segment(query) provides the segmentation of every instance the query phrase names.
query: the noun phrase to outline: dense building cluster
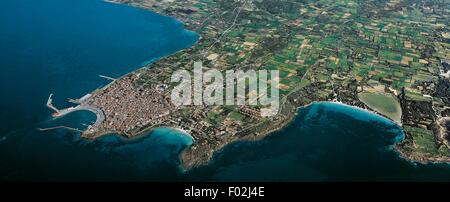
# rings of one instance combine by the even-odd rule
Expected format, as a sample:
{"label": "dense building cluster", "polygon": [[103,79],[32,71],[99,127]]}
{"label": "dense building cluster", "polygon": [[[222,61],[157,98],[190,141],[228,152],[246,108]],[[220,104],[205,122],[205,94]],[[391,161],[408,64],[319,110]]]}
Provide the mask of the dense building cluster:
{"label": "dense building cluster", "polygon": [[139,130],[147,126],[159,123],[167,117],[172,108],[170,101],[166,95],[160,89],[154,88],[144,88],[134,86],[134,81],[137,77],[133,75],[129,75],[111,84],[104,90],[100,93],[89,99],[91,105],[96,106],[102,109],[106,117],[104,122],[99,127],[100,132],[103,129],[107,131],[130,135],[136,130]]}
{"label": "dense building cluster", "polygon": [[[396,104],[401,105],[402,115],[400,121],[408,138],[396,148],[407,158],[424,161],[449,159],[450,153],[449,143],[442,136],[438,121],[448,115],[444,112],[449,108],[449,84],[446,75],[450,74],[448,65],[450,32],[448,28],[450,4],[443,1],[403,0],[334,1],[286,0],[198,0],[186,1],[154,0],[112,0],[118,2],[149,9],[181,20],[187,28],[202,36],[196,45],[155,62],[132,76],[123,78],[96,94],[94,104],[104,109],[107,119],[103,127],[132,135],[142,132],[134,129],[160,125],[181,128],[191,133],[197,143],[185,152],[186,167],[205,163],[213,152],[236,140],[259,138],[285,125],[295,114],[297,107],[316,101],[334,101],[373,110],[358,96],[362,93],[381,94],[394,97]],[[192,70],[194,61],[201,60],[206,67],[224,70],[253,69],[280,70],[281,109],[278,116],[271,118],[260,118],[256,107],[223,106],[219,107],[195,106],[173,109],[168,107],[163,94],[155,90],[163,84],[170,88],[170,74],[179,69]],[[386,115],[381,111],[376,111],[381,115]]]}

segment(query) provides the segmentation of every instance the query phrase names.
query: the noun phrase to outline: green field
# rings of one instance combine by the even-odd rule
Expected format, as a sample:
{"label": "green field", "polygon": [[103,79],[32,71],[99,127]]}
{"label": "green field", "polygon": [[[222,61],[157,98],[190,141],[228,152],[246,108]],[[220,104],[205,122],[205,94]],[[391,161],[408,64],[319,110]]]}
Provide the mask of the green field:
{"label": "green field", "polygon": [[390,118],[398,123],[402,122],[401,121],[401,108],[399,103],[397,99],[392,96],[387,94],[375,93],[360,93],[358,96],[360,100],[374,110]]}

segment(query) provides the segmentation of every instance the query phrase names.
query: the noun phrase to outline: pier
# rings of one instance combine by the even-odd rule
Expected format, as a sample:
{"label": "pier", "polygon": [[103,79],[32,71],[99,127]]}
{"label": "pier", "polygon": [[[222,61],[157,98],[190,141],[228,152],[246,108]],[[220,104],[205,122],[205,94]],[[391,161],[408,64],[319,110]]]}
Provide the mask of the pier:
{"label": "pier", "polygon": [[56,114],[60,114],[60,112],[57,108],[53,106],[52,101],[53,103],[53,99],[52,98],[53,94],[50,94],[50,95],[47,102],[46,106],[53,110],[53,112],[54,110]]}
{"label": "pier", "polygon": [[84,132],[76,128],[73,128],[65,126],[54,126],[56,127],[44,128],[38,128],[39,131],[46,131],[60,129],[65,129],[75,131],[80,133]]}
{"label": "pier", "polygon": [[114,78],[102,75],[99,75],[99,77],[113,81],[116,81],[116,79]]}
{"label": "pier", "polygon": [[92,96],[92,94],[87,94],[81,98],[77,99],[68,99],[69,102],[75,104],[80,104],[82,103],[86,100]]}
{"label": "pier", "polygon": [[59,109],[55,107],[54,107],[52,98],[53,94],[50,94],[49,98],[47,102],[47,106],[55,112],[53,115],[54,118],[58,118],[66,115],[73,112],[78,111],[89,111],[95,114],[96,116],[96,122],[92,125],[89,127],[96,127],[100,125],[105,119],[105,116],[102,110],[96,107],[85,104],[82,104],[85,102],[82,102],[91,96],[90,94],[89,94],[80,99],[76,100],[72,100],[74,104],[75,103],[79,103],[80,104],[74,107],[70,107],[65,109]]}

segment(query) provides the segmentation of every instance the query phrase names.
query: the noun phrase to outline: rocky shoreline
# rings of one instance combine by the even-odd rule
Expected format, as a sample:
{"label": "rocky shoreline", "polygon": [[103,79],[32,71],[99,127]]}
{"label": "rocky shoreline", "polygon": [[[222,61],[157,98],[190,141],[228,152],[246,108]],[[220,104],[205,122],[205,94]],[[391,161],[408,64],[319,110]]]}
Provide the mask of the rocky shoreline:
{"label": "rocky shoreline", "polygon": [[[153,129],[158,126],[177,128],[185,131],[196,132],[192,135],[195,141],[192,145],[184,150],[180,155],[181,164],[184,169],[188,169],[209,163],[215,152],[222,150],[224,146],[237,141],[252,141],[259,140],[283,128],[291,122],[298,108],[297,106],[305,107],[315,102],[324,101],[341,100],[343,104],[361,109],[388,118],[375,111],[370,109],[358,100],[356,86],[342,85],[333,89],[329,96],[313,95],[304,100],[297,100],[297,92],[293,92],[286,100],[281,115],[272,120],[251,125],[250,128],[231,135],[220,135],[214,134],[214,129],[207,137],[203,132],[191,127],[189,120],[185,121],[173,121],[173,117],[181,116],[180,112],[178,112],[170,106],[164,104],[168,110],[168,114],[174,113],[173,115],[160,117],[143,115],[143,122],[136,123],[140,127],[132,128],[119,128],[116,130],[111,130],[106,126],[91,134],[84,134],[83,137],[90,138],[97,138],[111,131],[129,138],[136,136]],[[149,95],[157,95],[164,99],[168,96],[165,92],[159,94],[153,91],[149,92],[141,92],[142,88],[134,86],[135,82],[140,82],[143,73],[145,77],[156,78],[162,73],[167,75],[166,69],[151,68],[150,70],[147,66],[130,73],[117,80],[119,82],[131,78],[123,89],[134,97],[141,99]],[[421,163],[438,162],[449,162],[449,157],[437,157],[433,156],[427,157],[409,153],[402,147],[403,142],[394,146],[401,156],[409,160],[416,161]],[[185,54],[184,58],[192,56],[196,54],[198,50],[187,49],[163,58],[150,66],[155,67],[171,63],[170,59],[172,55],[180,55]],[[112,0],[107,2],[128,4],[152,10],[163,15],[171,15],[158,7],[161,3],[157,5],[147,5],[143,6],[132,1]],[[181,18],[175,15],[175,17],[184,23],[189,30],[195,30],[201,23],[188,18]],[[417,116],[415,110],[407,107],[412,104],[405,101],[402,104],[402,111],[410,112],[411,116],[409,117],[405,115],[402,119],[413,123],[410,119]],[[303,94],[315,93],[315,89],[327,84],[323,82],[318,81],[309,88],[302,89]],[[112,85],[107,85],[109,86],[95,92],[102,94],[110,92]],[[204,118],[205,114],[201,112],[197,114],[189,114],[189,116],[196,117],[197,115]],[[119,102],[126,102],[125,97],[118,97]],[[201,38],[196,46],[200,45],[207,38]],[[201,111],[212,110],[212,108],[198,108]],[[107,106],[103,106],[104,111],[112,110]],[[189,11],[182,10],[173,12],[185,13]],[[128,105],[124,104],[117,107],[131,107]],[[92,104],[97,106],[96,100],[92,100]],[[121,83],[114,87],[121,89]],[[145,117],[154,122],[146,122]],[[130,93],[135,90],[141,94]],[[192,108],[191,111],[196,112],[197,108]],[[149,112],[155,109],[144,109]],[[314,76],[310,76],[311,80],[315,80]],[[340,76],[335,80],[343,80]],[[424,114],[429,114],[429,111],[424,111]],[[151,84],[153,88],[158,84]],[[304,76],[308,76],[306,72]],[[162,111],[160,113],[167,113]]]}

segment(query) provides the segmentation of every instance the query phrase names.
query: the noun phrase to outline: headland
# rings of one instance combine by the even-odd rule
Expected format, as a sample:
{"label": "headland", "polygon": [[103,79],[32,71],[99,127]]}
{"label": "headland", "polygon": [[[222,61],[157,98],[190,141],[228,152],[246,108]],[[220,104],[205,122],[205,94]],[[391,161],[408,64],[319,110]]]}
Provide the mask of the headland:
{"label": "headland", "polygon": [[[91,93],[80,101],[78,106],[69,110],[89,110],[97,113],[97,122],[82,133],[82,137],[95,138],[111,133],[133,137],[159,127],[179,128],[193,136],[194,143],[180,154],[183,167],[187,169],[207,163],[216,151],[233,142],[260,139],[285,126],[292,120],[299,107],[315,102],[337,102],[367,110],[393,120],[389,116],[376,111],[361,101],[357,95],[375,88],[396,98],[401,106],[401,121],[394,120],[405,129],[405,140],[395,146],[403,157],[421,162],[449,162],[448,134],[441,127],[445,121],[439,121],[450,114],[447,86],[450,82],[440,75],[441,62],[449,52],[442,45],[442,37],[429,34],[425,31],[438,33],[448,20],[447,14],[436,5],[434,12],[441,13],[435,23],[423,22],[423,18],[416,18],[398,11],[410,2],[405,0],[380,5],[372,2],[330,2],[326,6],[316,2],[265,1],[237,0],[200,1],[111,0],[115,3],[122,3],[151,10],[163,15],[172,16],[183,22],[188,29],[202,36],[194,46],[166,57],[113,81],[108,85]],[[223,70],[236,69],[277,69],[282,71],[280,84],[282,106],[279,115],[270,118],[260,117],[255,107],[205,106],[190,106],[179,108],[170,102],[171,74],[178,69],[192,70],[194,61],[204,61],[205,65]],[[423,32],[407,34],[406,30],[417,29],[418,25]],[[427,16],[426,8],[417,6]],[[433,148],[422,148],[430,143]],[[375,38],[376,34],[384,38]],[[427,41],[436,41],[430,45]],[[400,41],[389,43],[385,41]],[[444,8],[449,5],[440,5]]]}

